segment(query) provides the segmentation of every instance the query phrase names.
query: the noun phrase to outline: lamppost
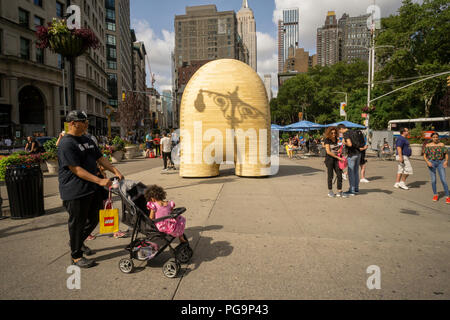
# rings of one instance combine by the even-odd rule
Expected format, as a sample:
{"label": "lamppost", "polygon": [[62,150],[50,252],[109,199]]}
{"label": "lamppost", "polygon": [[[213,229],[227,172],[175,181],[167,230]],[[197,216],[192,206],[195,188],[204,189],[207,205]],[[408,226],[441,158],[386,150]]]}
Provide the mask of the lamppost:
{"label": "lamppost", "polygon": [[111,116],[114,110],[114,108],[108,105],[105,108],[105,114],[107,115],[108,121],[108,138],[111,139]]}
{"label": "lamppost", "polygon": [[[348,103],[348,94],[345,92],[333,92],[331,93],[336,93],[345,94],[345,104],[347,107]],[[347,121],[347,112],[345,112],[345,121]]]}

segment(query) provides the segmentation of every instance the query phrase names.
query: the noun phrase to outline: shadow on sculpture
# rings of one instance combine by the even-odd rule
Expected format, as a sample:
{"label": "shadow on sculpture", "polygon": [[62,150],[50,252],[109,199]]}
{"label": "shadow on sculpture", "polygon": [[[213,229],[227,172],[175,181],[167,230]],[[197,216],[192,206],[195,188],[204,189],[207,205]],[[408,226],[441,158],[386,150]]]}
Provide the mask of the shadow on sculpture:
{"label": "shadow on sculpture", "polygon": [[241,123],[248,119],[264,118],[266,116],[264,114],[255,108],[240,99],[238,93],[239,87],[237,86],[233,93],[229,91],[227,95],[221,93],[200,89],[196,99],[194,103],[196,110],[200,112],[204,112],[206,108],[203,93],[205,93],[212,98],[215,104],[219,107],[222,112],[225,119],[229,122],[232,129],[235,129],[236,126]]}

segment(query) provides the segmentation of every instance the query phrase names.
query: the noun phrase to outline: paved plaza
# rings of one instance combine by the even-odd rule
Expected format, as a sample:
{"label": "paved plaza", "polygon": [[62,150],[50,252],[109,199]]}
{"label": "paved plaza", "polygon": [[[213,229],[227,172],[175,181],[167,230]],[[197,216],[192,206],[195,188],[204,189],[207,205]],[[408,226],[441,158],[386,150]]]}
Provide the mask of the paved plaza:
{"label": "paved plaza", "polygon": [[[118,167],[128,179],[163,186],[176,205],[186,207],[187,235],[195,253],[189,265],[183,265],[180,275],[174,279],[168,279],[163,275],[161,266],[170,258],[167,251],[148,263],[136,262],[136,272],[124,275],[118,268],[118,261],[129,254],[124,249],[130,238],[116,239],[105,235],[86,243],[97,252],[93,257],[99,263],[95,268],[81,270],[81,289],[68,290],[67,284],[70,255],[68,244],[67,214],[62,207],[58,192],[57,176],[45,176],[45,216],[24,220],[0,220],[0,299],[194,299],[450,299],[450,206],[445,204],[443,193],[439,202],[433,204],[430,178],[425,163],[421,160],[412,160],[415,174],[408,179],[409,191],[393,188],[397,166],[396,162],[379,160],[369,156],[367,176],[371,183],[361,185],[360,195],[346,199],[327,197],[326,171],[323,158],[289,160],[282,155],[278,175],[268,178],[241,178],[234,176],[233,167],[222,167],[220,177],[207,179],[182,179],[175,172],[161,175],[162,159],[137,159],[120,163]],[[369,290],[366,282],[373,272],[366,273],[369,266],[379,266],[381,288]],[[1,186],[2,197],[7,198],[5,187]],[[442,186],[438,180],[438,190],[442,192]]]}

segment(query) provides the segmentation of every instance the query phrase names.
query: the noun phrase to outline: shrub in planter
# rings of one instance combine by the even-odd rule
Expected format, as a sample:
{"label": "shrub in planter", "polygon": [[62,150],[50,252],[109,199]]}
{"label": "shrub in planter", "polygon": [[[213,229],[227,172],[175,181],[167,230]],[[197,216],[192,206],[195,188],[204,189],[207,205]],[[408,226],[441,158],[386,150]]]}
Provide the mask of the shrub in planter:
{"label": "shrub in planter", "polygon": [[113,140],[112,142],[114,151],[123,151],[125,147],[125,141],[118,136],[116,136]]}
{"label": "shrub in planter", "polygon": [[25,155],[21,155],[13,154],[13,155],[3,158],[0,161],[0,180],[3,181],[5,180],[5,176],[6,170],[8,166],[19,165],[26,167],[30,166],[31,164],[38,163],[41,161],[40,154]]}

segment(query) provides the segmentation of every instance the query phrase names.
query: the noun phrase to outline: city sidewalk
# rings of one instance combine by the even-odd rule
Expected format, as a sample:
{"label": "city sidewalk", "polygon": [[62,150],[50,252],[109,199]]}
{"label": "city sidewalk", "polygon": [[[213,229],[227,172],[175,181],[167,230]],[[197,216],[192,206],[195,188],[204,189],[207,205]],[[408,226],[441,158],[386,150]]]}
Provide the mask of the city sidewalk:
{"label": "city sidewalk", "polygon": [[[136,272],[124,275],[118,268],[119,259],[128,255],[124,249],[129,240],[102,236],[86,243],[98,252],[92,257],[99,263],[96,267],[81,271],[81,290],[68,290],[67,283],[70,258],[68,245],[67,214],[61,207],[60,195],[52,195],[46,198],[46,209],[54,209],[46,216],[25,220],[0,220],[0,258],[0,299],[285,299],[450,299],[450,207],[442,196],[439,202],[433,204],[429,174],[423,161],[412,161],[415,173],[408,179],[409,191],[393,188],[397,164],[391,161],[380,161],[370,157],[367,170],[370,183],[361,185],[361,194],[347,199],[331,199],[327,197],[326,174],[322,158],[290,160],[283,156],[280,160],[279,174],[269,178],[240,178],[235,176],[233,167],[223,167],[219,177],[208,179],[182,179],[176,171],[161,175],[162,161],[153,159],[138,161],[134,165],[142,167],[141,171],[125,175],[127,179],[163,186],[176,205],[186,207],[187,234],[194,252],[191,263],[183,266],[177,279],[168,279],[163,275],[161,266],[171,257],[167,251],[147,264],[135,260]],[[379,266],[381,274],[381,289],[368,290],[367,281],[372,274],[367,272],[368,266]],[[443,190],[439,181],[437,190]]]}

